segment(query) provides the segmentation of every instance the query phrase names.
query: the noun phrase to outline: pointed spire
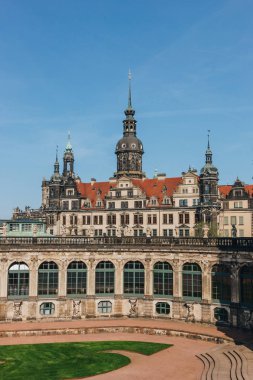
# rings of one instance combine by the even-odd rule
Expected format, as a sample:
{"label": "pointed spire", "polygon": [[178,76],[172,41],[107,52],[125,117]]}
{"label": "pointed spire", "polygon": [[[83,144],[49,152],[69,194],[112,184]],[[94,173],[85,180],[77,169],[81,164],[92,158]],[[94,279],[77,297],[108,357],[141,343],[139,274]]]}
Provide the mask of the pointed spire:
{"label": "pointed spire", "polygon": [[210,140],[209,142],[210,136],[210,130],[208,130],[208,144],[207,149],[210,150]]}
{"label": "pointed spire", "polygon": [[71,138],[70,131],[68,131],[68,139],[66,147],[66,151],[72,151]]}
{"label": "pointed spire", "polygon": [[56,151],[56,158],[54,166],[54,171],[55,175],[57,173],[58,175],[59,171],[59,167],[58,154],[58,146],[57,144]]}
{"label": "pointed spire", "polygon": [[210,130],[208,130],[208,141],[206,153],[205,156],[206,154],[206,164],[212,164],[212,152],[210,146]]}
{"label": "pointed spire", "polygon": [[128,109],[132,109],[132,105],[131,94],[131,83],[132,75],[130,69],[129,70],[128,74],[129,86],[128,101]]}
{"label": "pointed spire", "polygon": [[58,144],[56,147],[56,163],[58,163]]}

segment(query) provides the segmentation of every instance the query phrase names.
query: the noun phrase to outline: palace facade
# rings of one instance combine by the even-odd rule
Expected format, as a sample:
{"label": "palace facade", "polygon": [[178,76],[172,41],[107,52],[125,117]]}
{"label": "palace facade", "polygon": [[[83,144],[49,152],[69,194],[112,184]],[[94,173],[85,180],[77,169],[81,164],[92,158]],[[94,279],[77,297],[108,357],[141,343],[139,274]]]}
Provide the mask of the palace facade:
{"label": "palace facade", "polygon": [[[0,320],[13,320],[128,317],[168,318],[211,323],[220,323],[253,329],[253,242],[252,235],[253,185],[246,185],[237,178],[232,186],[218,185],[218,170],[213,163],[213,156],[208,138],[204,165],[199,174],[191,168],[174,178],[167,178],[165,174],[157,173],[153,179],[146,178],[142,167],[143,145],[137,134],[137,125],[131,99],[131,83],[129,82],[128,104],[123,123],[123,135],[116,145],[117,169],[108,181],[98,182],[94,179],[84,184],[74,170],[74,152],[69,138],[64,154],[62,173],[57,154],[51,179],[42,181],[42,207],[38,210],[15,210],[12,221],[3,227],[0,242]],[[38,235],[38,226],[33,227],[32,219],[46,222],[48,236]],[[26,226],[22,221],[26,216],[30,218]],[[23,229],[30,229],[30,236]],[[46,234],[42,223],[41,231]]]}

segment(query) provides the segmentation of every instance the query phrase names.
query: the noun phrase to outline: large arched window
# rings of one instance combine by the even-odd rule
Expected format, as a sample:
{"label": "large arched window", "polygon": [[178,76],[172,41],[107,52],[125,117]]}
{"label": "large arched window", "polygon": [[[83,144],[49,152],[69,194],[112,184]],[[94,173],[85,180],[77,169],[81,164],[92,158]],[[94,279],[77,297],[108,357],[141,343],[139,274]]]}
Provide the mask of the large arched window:
{"label": "large arched window", "polygon": [[142,263],[138,261],[130,261],[125,264],[124,269],[124,294],[140,295],[144,295],[144,291],[145,275],[144,267]]}
{"label": "large arched window", "polygon": [[223,265],[214,265],[212,268],[211,277],[212,275],[212,298],[214,302],[227,303],[231,302],[231,277],[230,272],[227,266]]}
{"label": "large arched window", "polygon": [[153,292],[155,296],[172,296],[173,294],[173,273],[172,268],[170,264],[166,262],[158,262],[154,265],[153,272]]}
{"label": "large arched window", "polygon": [[13,264],[9,267],[8,274],[8,297],[11,298],[25,298],[29,296],[29,269],[27,265],[25,263],[21,262],[17,262]]}
{"label": "large arched window", "polygon": [[98,294],[113,294],[114,292],[115,272],[115,268],[113,264],[109,261],[103,261],[99,262],[96,268],[95,277],[95,293]]}
{"label": "large arched window", "polygon": [[187,263],[183,265],[182,278],[183,276],[183,297],[190,300],[193,299],[200,300],[202,297],[202,274],[201,269],[198,264],[192,263]]}
{"label": "large arched window", "polygon": [[82,295],[86,294],[87,282],[87,269],[86,264],[81,261],[75,261],[70,263],[67,269],[67,295]]}
{"label": "large arched window", "polygon": [[243,266],[240,271],[240,303],[246,306],[253,306],[253,266]]}
{"label": "large arched window", "polygon": [[49,261],[51,262],[46,261],[48,262],[44,262],[39,266],[38,275],[38,295],[48,297],[53,297],[57,296],[58,292],[58,267],[55,262]]}

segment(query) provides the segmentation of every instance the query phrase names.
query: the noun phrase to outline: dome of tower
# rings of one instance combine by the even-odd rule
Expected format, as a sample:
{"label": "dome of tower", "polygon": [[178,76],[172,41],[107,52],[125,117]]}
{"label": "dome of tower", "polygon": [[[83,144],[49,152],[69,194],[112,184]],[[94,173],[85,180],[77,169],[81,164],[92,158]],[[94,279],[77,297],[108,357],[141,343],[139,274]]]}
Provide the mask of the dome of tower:
{"label": "dome of tower", "polygon": [[140,139],[133,135],[129,135],[121,138],[116,145],[116,153],[118,152],[122,152],[127,151],[127,152],[131,151],[136,152],[143,152],[143,145]]}

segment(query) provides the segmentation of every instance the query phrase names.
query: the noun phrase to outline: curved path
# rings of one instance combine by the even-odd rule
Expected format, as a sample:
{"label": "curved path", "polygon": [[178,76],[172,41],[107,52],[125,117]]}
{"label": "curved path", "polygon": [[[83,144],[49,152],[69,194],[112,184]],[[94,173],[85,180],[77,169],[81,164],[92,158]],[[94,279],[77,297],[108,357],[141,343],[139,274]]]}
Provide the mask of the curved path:
{"label": "curved path", "polygon": [[122,340],[141,341],[163,343],[173,344],[173,346],[150,356],[125,352],[126,356],[130,357],[131,361],[129,365],[112,372],[91,377],[89,377],[89,380],[143,380],[168,380],[168,378],[175,380],[199,380],[202,372],[202,363],[195,355],[199,354],[212,348],[217,346],[215,343],[200,341],[196,344],[193,340],[184,338],[163,336],[125,333],[115,333],[113,334],[101,333],[99,334],[75,335],[61,335],[16,337],[4,338],[0,338],[0,344],[6,345],[11,344],[32,344],[41,343],[64,342],[89,341],[114,340]]}
{"label": "curved path", "polygon": [[[138,380],[164,380],[170,378],[174,380],[205,380],[209,378],[208,373],[214,374],[217,368],[206,367],[203,372],[203,363],[206,357],[210,357],[210,352],[220,351],[222,356],[226,357],[222,350],[223,345],[218,345],[214,342],[225,342],[224,347],[229,343],[230,349],[228,355],[236,357],[232,350],[234,346],[233,340],[241,341],[246,340],[250,341],[252,337],[249,332],[244,333],[237,330],[220,331],[214,326],[188,323],[176,321],[133,319],[116,319],[114,320],[82,320],[55,322],[22,322],[0,323],[0,345],[19,344],[61,342],[90,341],[113,340],[133,340],[173,344],[174,346],[150,356],[125,352],[125,355],[130,357],[131,363],[127,366],[112,372],[91,377],[90,380]],[[212,380],[219,378],[215,376],[211,376]],[[203,359],[201,362],[201,355],[206,355]],[[211,354],[212,358],[218,354]],[[221,377],[222,380],[227,378]]]}

